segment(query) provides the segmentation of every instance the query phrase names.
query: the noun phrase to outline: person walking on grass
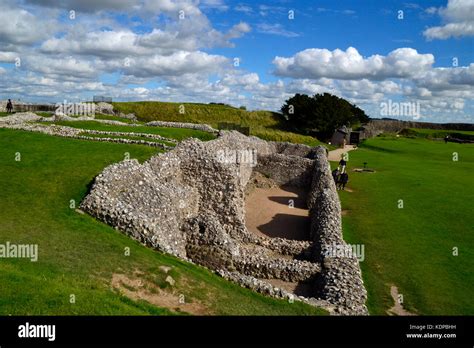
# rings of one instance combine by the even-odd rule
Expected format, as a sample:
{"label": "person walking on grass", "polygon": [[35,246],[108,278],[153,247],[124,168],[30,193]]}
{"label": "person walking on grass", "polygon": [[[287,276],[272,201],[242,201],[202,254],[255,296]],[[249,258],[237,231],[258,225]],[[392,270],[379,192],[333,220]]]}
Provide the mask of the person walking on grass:
{"label": "person walking on grass", "polygon": [[12,105],[11,99],[8,99],[7,106],[6,104],[7,113],[12,113],[13,107],[13,103]]}

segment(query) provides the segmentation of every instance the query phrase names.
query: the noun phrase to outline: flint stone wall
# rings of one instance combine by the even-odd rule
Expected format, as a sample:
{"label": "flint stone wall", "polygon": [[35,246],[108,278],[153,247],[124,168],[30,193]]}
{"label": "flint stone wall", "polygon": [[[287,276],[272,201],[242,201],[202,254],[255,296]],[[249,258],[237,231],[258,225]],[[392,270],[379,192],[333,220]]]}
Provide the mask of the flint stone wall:
{"label": "flint stone wall", "polygon": [[266,278],[278,277],[289,281],[308,279],[315,276],[320,270],[320,265],[306,260],[292,260],[275,256],[275,249],[284,250],[288,253],[302,251],[301,243],[289,241],[277,243],[274,248],[267,248],[266,243],[245,228],[245,187],[253,171],[251,163],[230,163],[219,161],[218,152],[224,149],[231,151],[255,150],[263,156],[271,154],[275,149],[273,145],[257,138],[247,137],[237,132],[230,132],[213,141],[204,142],[194,139],[189,139],[177,145],[173,151],[153,157],[142,165],[134,160],[120,162],[108,167],[96,178],[90,193],[81,204],[83,210],[149,246],[188,260],[192,260],[213,269],[223,268],[239,271],[248,275]]}
{"label": "flint stone wall", "polygon": [[185,123],[181,122],[156,121],[152,121],[145,124],[147,125],[145,126],[167,127],[178,128],[185,128],[189,129],[198,130],[215,134],[219,134],[219,130],[215,129],[212,127],[206,124]]}
{"label": "flint stone wall", "polygon": [[367,295],[357,257],[334,257],[327,253],[334,246],[347,246],[342,234],[341,209],[339,198],[327,159],[325,151],[321,148],[317,148],[315,161],[320,165],[314,166],[311,189],[308,199],[308,207],[310,211],[311,225],[311,238],[313,242],[313,258],[321,263],[322,269],[317,282],[318,295],[336,306],[336,314],[357,314],[364,315],[369,314],[365,305]]}
{"label": "flint stone wall", "polygon": [[[280,296],[282,291],[269,290],[272,286],[260,279],[279,279],[291,282],[312,282],[319,299],[309,299],[315,303],[327,303],[326,308],[336,314],[366,314],[363,303],[358,302],[362,297],[351,292],[363,285],[358,277],[358,264],[344,260],[334,262],[320,255],[321,248],[314,244],[335,240],[343,243],[340,222],[340,205],[327,161],[325,148],[313,148],[285,143],[267,142],[254,137],[248,137],[235,132],[221,132],[218,139],[206,142],[190,139],[178,144],[174,150],[154,157],[141,165],[135,160],[124,161],[107,167],[95,180],[90,192],[81,204],[81,208],[88,213],[153,248],[202,265],[226,275],[230,279],[241,279],[240,285],[253,288],[253,284],[257,284],[257,291]],[[245,224],[245,188],[253,170],[265,172],[279,182],[311,187],[309,202],[313,241],[296,241],[279,238],[272,239],[258,236],[247,231]],[[257,150],[259,165],[243,162],[228,163],[220,160],[217,154],[223,150],[234,151]],[[293,259],[281,255],[292,255]]]}

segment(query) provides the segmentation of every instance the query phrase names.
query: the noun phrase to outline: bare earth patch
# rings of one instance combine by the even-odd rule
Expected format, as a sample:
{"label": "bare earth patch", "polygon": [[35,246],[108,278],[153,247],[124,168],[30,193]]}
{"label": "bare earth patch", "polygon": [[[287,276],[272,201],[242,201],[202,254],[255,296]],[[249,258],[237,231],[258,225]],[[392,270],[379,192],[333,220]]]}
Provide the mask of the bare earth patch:
{"label": "bare earth patch", "polygon": [[182,303],[179,295],[162,289],[148,281],[138,278],[131,278],[124,274],[114,274],[111,283],[112,287],[117,290],[125,296],[133,300],[143,300],[159,307],[166,308],[172,311],[197,315],[207,315],[211,313],[205,306],[198,302],[188,303]]}
{"label": "bare earth patch", "polygon": [[387,312],[389,315],[406,316],[415,316],[416,314],[410,312],[404,309],[401,303],[399,302],[398,298],[399,292],[398,294],[398,289],[397,287],[392,285],[391,288],[391,295],[394,301],[394,306],[390,308]]}
{"label": "bare earth patch", "polygon": [[277,237],[296,240],[309,240],[310,221],[306,204],[306,192],[300,188],[282,186],[284,187],[255,188],[249,193],[246,199],[246,225],[248,230],[256,234],[263,235],[269,237]]}

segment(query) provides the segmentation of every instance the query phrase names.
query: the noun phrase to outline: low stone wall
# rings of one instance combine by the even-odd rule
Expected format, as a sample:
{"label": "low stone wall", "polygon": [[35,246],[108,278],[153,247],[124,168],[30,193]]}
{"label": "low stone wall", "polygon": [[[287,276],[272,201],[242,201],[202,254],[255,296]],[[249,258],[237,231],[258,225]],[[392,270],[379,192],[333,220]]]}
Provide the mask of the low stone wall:
{"label": "low stone wall", "polygon": [[295,144],[287,142],[271,142],[275,145],[276,153],[283,155],[290,156],[296,156],[304,158],[313,159],[315,158],[315,148],[302,144]]}
{"label": "low stone wall", "polygon": [[407,128],[437,129],[438,130],[451,130],[474,131],[474,125],[466,123],[443,123],[445,124],[438,123],[420,122],[412,121],[390,120],[376,119],[372,119],[368,124],[364,125],[364,129],[361,133],[361,139],[369,138],[374,137],[382,133],[386,132],[397,133]]}
{"label": "low stone wall", "polygon": [[215,129],[212,127],[206,124],[185,123],[179,122],[156,121],[155,121],[152,121],[145,124],[148,126],[164,127],[177,128],[185,128],[189,129],[198,130],[215,134],[219,134],[219,130]]}
{"label": "low stone wall", "polygon": [[110,120],[98,119],[93,117],[85,116],[73,117],[66,115],[62,113],[55,113],[54,116],[44,118],[40,121],[45,122],[60,122],[62,121],[73,122],[88,121],[101,123],[111,125],[124,126],[128,126],[132,127],[141,125],[133,123],[128,123],[115,120]]}
{"label": "low stone wall", "polygon": [[306,188],[310,186],[314,161],[309,159],[296,156],[289,156],[277,153],[267,156],[259,156],[257,167],[254,169],[266,176],[270,177],[279,185],[287,185]]}
{"label": "low stone wall", "polygon": [[369,314],[365,305],[367,294],[363,282],[358,260],[355,255],[343,256],[328,253],[332,248],[341,250],[347,247],[342,235],[341,208],[339,198],[324,149],[320,147],[316,149],[316,161],[318,165],[314,166],[311,189],[308,199],[311,221],[311,237],[314,242],[313,258],[321,263],[322,271],[316,283],[318,295],[336,306],[335,311],[339,314],[357,314],[364,315]]}
{"label": "low stone wall", "polygon": [[[13,107],[13,112],[17,112],[21,113],[28,112],[54,112],[57,108],[55,104],[30,104],[20,103],[16,101],[12,101]],[[0,101],[0,112],[4,112],[8,111],[6,109],[7,101]]]}

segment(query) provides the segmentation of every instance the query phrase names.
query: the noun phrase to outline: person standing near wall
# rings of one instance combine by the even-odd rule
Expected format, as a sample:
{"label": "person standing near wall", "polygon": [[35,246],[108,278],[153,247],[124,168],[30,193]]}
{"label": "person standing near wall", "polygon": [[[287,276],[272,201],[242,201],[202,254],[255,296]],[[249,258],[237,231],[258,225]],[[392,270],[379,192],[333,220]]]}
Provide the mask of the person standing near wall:
{"label": "person standing near wall", "polygon": [[6,104],[7,113],[12,113],[13,107],[13,103],[12,105],[11,99],[8,99],[7,106]]}

